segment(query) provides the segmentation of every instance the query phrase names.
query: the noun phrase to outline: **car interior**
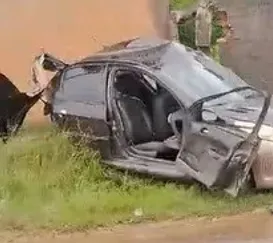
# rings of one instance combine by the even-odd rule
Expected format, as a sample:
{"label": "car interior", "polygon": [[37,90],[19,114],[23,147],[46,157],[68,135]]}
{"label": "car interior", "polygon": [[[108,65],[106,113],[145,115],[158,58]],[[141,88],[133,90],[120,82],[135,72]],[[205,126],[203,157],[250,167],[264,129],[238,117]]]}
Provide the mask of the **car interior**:
{"label": "car interior", "polygon": [[124,129],[124,136],[131,151],[139,155],[166,160],[175,160],[179,150],[172,148],[166,145],[164,141],[173,136],[174,133],[168,121],[168,115],[180,109],[179,104],[167,90],[160,86],[154,81],[143,75],[132,71],[118,71],[115,77],[114,86],[114,98],[117,109],[122,121]]}

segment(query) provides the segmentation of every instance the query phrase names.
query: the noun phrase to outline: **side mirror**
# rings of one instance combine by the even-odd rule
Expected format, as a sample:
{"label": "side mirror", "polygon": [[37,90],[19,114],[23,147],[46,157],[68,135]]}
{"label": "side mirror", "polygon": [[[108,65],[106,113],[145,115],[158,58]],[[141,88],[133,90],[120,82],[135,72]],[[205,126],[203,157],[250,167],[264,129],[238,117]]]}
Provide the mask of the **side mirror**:
{"label": "side mirror", "polygon": [[218,117],[213,111],[209,110],[202,110],[202,120],[212,122],[217,120],[218,118]]}

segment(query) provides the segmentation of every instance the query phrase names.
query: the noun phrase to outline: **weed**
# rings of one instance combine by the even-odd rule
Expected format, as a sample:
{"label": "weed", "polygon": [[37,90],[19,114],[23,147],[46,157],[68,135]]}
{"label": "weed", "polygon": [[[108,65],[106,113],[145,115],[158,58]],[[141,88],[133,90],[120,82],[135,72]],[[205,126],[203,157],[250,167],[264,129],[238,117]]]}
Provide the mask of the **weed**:
{"label": "weed", "polygon": [[196,0],[171,0],[170,3],[171,1],[170,5],[171,3],[171,9],[181,9],[186,8],[195,3],[196,2],[198,1]]}

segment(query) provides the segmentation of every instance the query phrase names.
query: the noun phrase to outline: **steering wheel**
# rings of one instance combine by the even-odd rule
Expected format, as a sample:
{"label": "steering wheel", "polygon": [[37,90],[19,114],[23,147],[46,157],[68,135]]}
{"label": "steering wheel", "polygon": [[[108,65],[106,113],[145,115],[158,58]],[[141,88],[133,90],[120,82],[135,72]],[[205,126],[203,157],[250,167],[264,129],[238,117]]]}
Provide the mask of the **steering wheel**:
{"label": "steering wheel", "polygon": [[[168,118],[168,122],[170,125],[174,133],[174,135],[178,142],[180,146],[180,148],[183,148],[185,146],[186,134],[185,136],[186,114],[182,111],[184,110],[180,109],[179,110],[173,113],[169,114]],[[180,132],[177,126],[177,122],[183,123],[182,124],[182,128]]]}

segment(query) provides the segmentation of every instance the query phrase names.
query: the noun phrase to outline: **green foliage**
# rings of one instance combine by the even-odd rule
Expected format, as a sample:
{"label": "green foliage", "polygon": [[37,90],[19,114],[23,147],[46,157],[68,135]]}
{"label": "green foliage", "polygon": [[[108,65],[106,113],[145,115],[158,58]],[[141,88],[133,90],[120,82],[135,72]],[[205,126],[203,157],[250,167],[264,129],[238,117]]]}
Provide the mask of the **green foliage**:
{"label": "green foliage", "polygon": [[216,17],[214,15],[212,23],[212,38],[211,42],[212,46],[213,46],[217,44],[217,40],[222,37],[223,37],[224,33],[222,26],[218,24],[218,21]]}
{"label": "green foliage", "polygon": [[181,9],[186,8],[195,3],[196,2],[198,1],[196,0],[172,0],[170,1],[171,9]]}
{"label": "green foliage", "polygon": [[[180,42],[189,47],[196,49],[195,38],[195,29],[196,31],[195,24],[195,20],[193,19],[188,19],[190,20],[186,20],[185,23],[181,24],[179,27],[179,34]],[[223,31],[222,27],[218,24],[216,19],[214,18],[212,22],[212,25],[211,46],[215,46],[217,44],[217,40],[223,36]]]}
{"label": "green foliage", "polygon": [[[179,25],[179,38],[181,43],[194,49],[196,49],[197,48],[195,42],[195,32],[196,30],[194,17],[185,21],[183,24]],[[212,53],[213,56],[217,55],[217,61],[218,59],[218,53],[217,40],[222,37],[224,33],[222,28],[218,23],[216,16],[213,16],[212,27],[211,48],[213,52]],[[181,9],[187,7],[196,2],[195,0],[171,0],[171,5],[172,9]]]}
{"label": "green foliage", "polygon": [[196,31],[195,24],[195,20],[193,19],[189,19],[179,26],[179,38],[180,42],[187,46],[192,47],[190,48],[196,49],[195,38],[195,29]]}

